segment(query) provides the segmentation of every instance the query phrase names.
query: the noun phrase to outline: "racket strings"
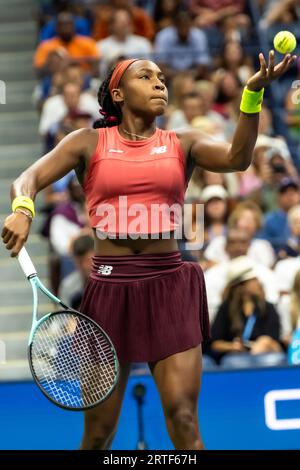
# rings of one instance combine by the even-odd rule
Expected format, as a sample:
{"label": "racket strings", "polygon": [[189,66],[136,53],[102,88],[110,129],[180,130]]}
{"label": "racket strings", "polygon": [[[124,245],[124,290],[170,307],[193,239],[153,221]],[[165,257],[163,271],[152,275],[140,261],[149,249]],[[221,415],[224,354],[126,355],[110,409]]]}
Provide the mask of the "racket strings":
{"label": "racket strings", "polygon": [[31,360],[35,377],[48,396],[57,403],[63,406],[73,408],[80,408],[87,407],[102,401],[109,393],[114,385],[117,377],[116,363],[114,350],[106,337],[96,325],[84,318],[69,312],[52,315],[42,322],[34,335],[31,347]]}

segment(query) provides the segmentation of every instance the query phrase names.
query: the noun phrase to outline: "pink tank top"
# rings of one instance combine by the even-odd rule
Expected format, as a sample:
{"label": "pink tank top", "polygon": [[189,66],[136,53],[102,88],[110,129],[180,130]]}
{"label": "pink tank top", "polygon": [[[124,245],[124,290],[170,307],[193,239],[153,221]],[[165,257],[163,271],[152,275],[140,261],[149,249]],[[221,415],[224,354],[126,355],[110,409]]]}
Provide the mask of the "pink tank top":
{"label": "pink tank top", "polygon": [[185,192],[188,182],[185,169],[185,158],[175,131],[165,131],[157,128],[153,136],[142,141],[132,141],[124,138],[120,135],[117,125],[109,128],[100,128],[96,150],[91,159],[88,171],[83,186],[86,197],[91,226],[107,234],[149,234],[167,232],[177,229],[182,222],[181,216]]}

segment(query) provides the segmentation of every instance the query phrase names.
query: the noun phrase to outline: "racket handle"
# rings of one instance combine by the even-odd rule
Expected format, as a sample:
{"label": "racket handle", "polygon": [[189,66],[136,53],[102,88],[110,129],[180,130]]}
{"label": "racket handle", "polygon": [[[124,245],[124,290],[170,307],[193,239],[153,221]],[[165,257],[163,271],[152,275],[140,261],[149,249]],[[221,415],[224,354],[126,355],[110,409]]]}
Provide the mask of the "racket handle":
{"label": "racket handle", "polygon": [[17,258],[24,273],[27,278],[28,278],[33,275],[37,275],[37,272],[25,247],[22,247]]}

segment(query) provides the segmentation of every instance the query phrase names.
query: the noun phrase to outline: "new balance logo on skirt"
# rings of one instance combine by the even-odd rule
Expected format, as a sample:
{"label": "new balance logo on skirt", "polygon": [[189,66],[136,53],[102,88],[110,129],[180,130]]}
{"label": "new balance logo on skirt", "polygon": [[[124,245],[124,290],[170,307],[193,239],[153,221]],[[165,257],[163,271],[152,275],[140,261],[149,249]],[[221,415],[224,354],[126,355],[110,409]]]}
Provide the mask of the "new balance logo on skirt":
{"label": "new balance logo on skirt", "polygon": [[109,275],[111,274],[113,267],[114,266],[106,265],[101,265],[98,269],[98,274]]}

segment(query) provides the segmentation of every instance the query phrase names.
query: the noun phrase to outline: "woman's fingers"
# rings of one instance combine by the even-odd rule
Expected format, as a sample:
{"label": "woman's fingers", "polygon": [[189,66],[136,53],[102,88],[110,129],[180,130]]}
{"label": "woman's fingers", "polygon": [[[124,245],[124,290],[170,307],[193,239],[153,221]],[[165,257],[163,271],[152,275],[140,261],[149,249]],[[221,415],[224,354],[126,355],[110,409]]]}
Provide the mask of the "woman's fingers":
{"label": "woman's fingers", "polygon": [[263,53],[259,54],[260,67],[260,71],[261,77],[266,79],[268,82],[273,80],[277,78],[286,72],[295,61],[296,61],[297,57],[296,55],[286,54],[283,60],[279,64],[275,65],[275,55],[274,50],[269,51],[269,55],[268,66],[265,59]]}
{"label": "woman's fingers", "polygon": [[10,238],[14,235],[13,232],[8,229],[6,229],[6,232],[4,236],[3,237],[3,243],[6,244],[9,242]]}
{"label": "woman's fingers", "polygon": [[267,74],[267,66],[263,53],[260,53],[259,55],[260,67],[260,71],[264,78]]}
{"label": "woman's fingers", "polygon": [[290,68],[290,66],[294,64],[297,59],[297,56],[296,55],[292,56],[291,57],[289,53],[287,56],[288,56],[286,63],[285,62],[283,72],[282,71],[279,73],[284,73],[286,71]]}
{"label": "woman's fingers", "polygon": [[291,56],[290,54],[286,54],[286,55],[282,61],[274,68],[274,74],[276,78],[285,73],[291,66],[296,61],[297,57],[296,55]]}
{"label": "woman's fingers", "polygon": [[13,257],[17,256],[17,255],[26,241],[29,233],[30,223],[31,222],[28,217],[18,213],[14,213],[6,218],[2,232],[3,243],[6,245],[7,250],[11,250],[11,256]]}
{"label": "woman's fingers", "polygon": [[8,242],[7,244],[6,242],[6,248],[7,250],[11,250],[15,245],[18,239],[18,236],[16,235],[12,235],[12,236]]}
{"label": "woman's fingers", "polygon": [[274,72],[274,52],[272,49],[270,52],[269,50],[269,55],[268,72],[268,78],[271,79],[272,79]]}
{"label": "woman's fingers", "polygon": [[278,64],[276,66],[274,70],[276,74],[279,74],[284,72],[287,69],[289,62],[290,64],[291,58],[290,54],[287,54],[282,61]]}
{"label": "woman's fingers", "polygon": [[8,229],[7,229],[5,225],[2,230],[1,236],[3,239],[6,234]]}

